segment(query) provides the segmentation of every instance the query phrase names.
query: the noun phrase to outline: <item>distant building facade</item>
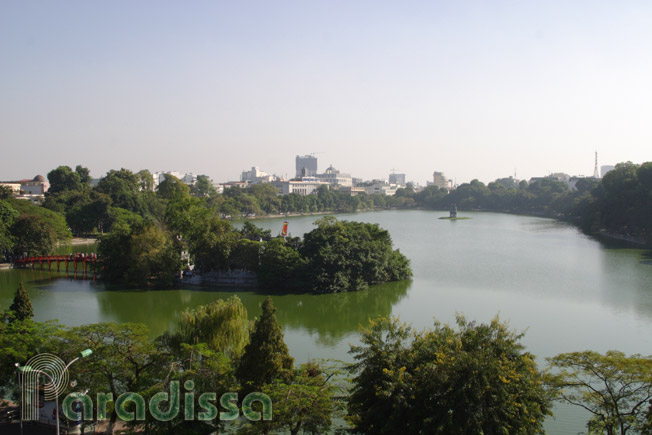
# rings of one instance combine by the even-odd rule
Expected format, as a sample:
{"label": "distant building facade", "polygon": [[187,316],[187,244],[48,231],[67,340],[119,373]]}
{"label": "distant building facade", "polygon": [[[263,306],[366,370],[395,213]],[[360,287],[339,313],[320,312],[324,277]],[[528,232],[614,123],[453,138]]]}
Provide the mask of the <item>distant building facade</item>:
{"label": "distant building facade", "polygon": [[13,181],[0,182],[0,185],[8,187],[18,196],[25,198],[34,198],[43,197],[45,193],[49,190],[50,184],[43,175],[38,175],[31,179],[25,179]]}
{"label": "distant building facade", "polygon": [[406,174],[399,174],[393,173],[389,175],[389,182],[390,184],[394,184],[402,186],[406,186]]}
{"label": "distant building facade", "polygon": [[0,182],[0,186],[2,186],[10,189],[14,194],[19,195],[21,190],[21,183],[19,182]]}
{"label": "distant building facade", "polygon": [[351,175],[342,173],[331,165],[323,174],[318,174],[314,176],[319,180],[325,182],[333,186],[351,187],[353,184]]}
{"label": "distant building facade", "polygon": [[374,180],[374,182],[364,187],[365,193],[369,195],[374,194],[378,194],[382,195],[391,196],[395,195],[396,191],[399,187],[399,186],[395,184],[391,184],[384,181]]}
{"label": "distant building facade", "polygon": [[433,185],[442,189],[449,189],[449,183],[445,176],[443,172],[439,172],[435,171],[433,174]]}
{"label": "distant building facade", "polygon": [[250,171],[243,171],[241,175],[241,180],[252,184],[269,182],[273,181],[275,177],[266,173],[262,171],[257,167],[252,167]]}
{"label": "distant building facade", "polygon": [[316,157],[310,155],[300,156],[296,155],[296,178],[309,177],[317,175],[318,169],[318,162]]}
{"label": "distant building facade", "polygon": [[609,172],[615,169],[615,166],[611,165],[605,165],[601,166],[601,176],[603,177]]}
{"label": "distant building facade", "polygon": [[158,171],[153,174],[154,185],[154,189],[156,189],[160,183],[164,181],[166,175],[170,175],[175,177],[185,184],[190,185],[194,185],[197,180],[197,176],[191,173],[184,173],[173,171]]}
{"label": "distant building facade", "polygon": [[305,177],[301,180],[279,181],[274,181],[273,184],[279,191],[281,195],[296,194],[303,196],[309,195],[322,186],[329,187],[329,183],[321,181],[314,177]]}

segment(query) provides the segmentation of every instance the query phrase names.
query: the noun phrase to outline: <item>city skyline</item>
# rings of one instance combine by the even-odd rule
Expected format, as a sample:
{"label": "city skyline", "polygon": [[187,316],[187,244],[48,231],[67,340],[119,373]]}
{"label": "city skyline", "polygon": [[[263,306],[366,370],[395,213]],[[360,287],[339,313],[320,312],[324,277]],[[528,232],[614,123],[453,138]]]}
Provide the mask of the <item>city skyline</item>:
{"label": "city skyline", "polygon": [[415,2],[273,2],[196,2],[190,7],[172,2],[6,2],[0,4],[0,52],[4,60],[0,73],[0,141],[3,153],[0,176],[4,180],[43,175],[60,165],[86,165],[97,178],[111,169],[193,172],[221,181],[238,180],[242,171],[256,165],[269,174],[294,175],[294,156],[317,153],[320,172],[330,165],[362,179],[387,178],[393,169],[424,185],[437,170],[461,184],[475,178],[485,182],[512,175],[525,179],[555,172],[592,176],[594,151],[599,151],[599,165],[652,161],[652,115],[651,4],[639,0],[612,4],[550,2],[535,4],[508,1],[443,4]]}

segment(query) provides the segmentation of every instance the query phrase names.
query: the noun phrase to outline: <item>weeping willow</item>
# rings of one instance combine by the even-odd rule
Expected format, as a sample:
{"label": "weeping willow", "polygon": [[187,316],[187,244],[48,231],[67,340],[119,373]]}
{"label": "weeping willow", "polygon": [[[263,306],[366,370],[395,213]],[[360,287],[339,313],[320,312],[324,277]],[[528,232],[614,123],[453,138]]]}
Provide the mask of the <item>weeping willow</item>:
{"label": "weeping willow", "polygon": [[247,317],[247,311],[238,296],[233,296],[225,300],[218,300],[209,304],[186,310],[180,314],[178,332],[184,342],[195,344],[204,343],[232,358],[240,356],[245,346],[249,342],[250,323]]}

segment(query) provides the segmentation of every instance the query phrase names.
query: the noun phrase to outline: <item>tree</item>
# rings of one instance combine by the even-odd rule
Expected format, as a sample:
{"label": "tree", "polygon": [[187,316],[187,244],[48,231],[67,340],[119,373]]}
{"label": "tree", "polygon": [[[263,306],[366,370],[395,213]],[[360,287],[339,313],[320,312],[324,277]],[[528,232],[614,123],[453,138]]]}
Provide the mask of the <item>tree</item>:
{"label": "tree", "polygon": [[[109,323],[100,323],[71,328],[62,334],[58,355],[66,361],[72,359],[79,350],[89,348],[93,350],[93,356],[79,361],[75,366],[75,376],[82,388],[88,388],[90,397],[97,397],[97,393],[111,393],[114,401],[123,393],[128,392],[138,393],[149,388],[159,380],[161,371],[168,369],[169,360],[166,354],[160,351],[150,339],[148,330],[144,325],[128,323],[121,324]],[[114,407],[111,407],[109,425],[106,433],[113,433],[114,425],[118,417]]]}
{"label": "tree", "polygon": [[287,346],[283,339],[283,334],[274,314],[276,310],[270,297],[266,297],[262,305],[262,313],[260,318],[256,319],[249,342],[245,347],[243,355],[236,370],[236,376],[241,383],[245,392],[259,391],[262,386],[273,382],[278,379],[288,379],[293,365],[293,359],[289,354]]}
{"label": "tree", "polygon": [[52,321],[46,322],[34,322],[30,318],[22,321],[0,322],[0,393],[4,398],[18,391],[16,384],[16,372],[15,363],[26,364],[28,360],[38,353],[56,352],[57,337],[61,330],[61,326]]}
{"label": "tree", "polygon": [[153,176],[149,170],[143,169],[136,174],[139,180],[140,188],[143,191],[153,191],[154,187],[154,180]]}
{"label": "tree", "polygon": [[278,237],[264,243],[257,272],[258,282],[260,287],[267,290],[299,290],[308,288],[306,281],[306,260],[300,255],[298,251],[289,245],[283,238]]}
{"label": "tree", "polygon": [[210,180],[209,176],[203,175],[198,175],[196,183],[190,188],[191,193],[195,196],[199,197],[203,197],[210,196],[217,194],[217,191]]}
{"label": "tree", "polygon": [[164,287],[173,285],[181,267],[180,251],[175,245],[170,235],[155,225],[147,225],[141,230],[131,235],[128,251],[124,253],[129,259],[125,280],[129,284],[141,287],[152,285],[156,287]]}
{"label": "tree", "polygon": [[315,291],[326,292],[352,291],[366,289],[369,285],[409,278],[412,274],[408,260],[397,250],[393,250],[391,238],[387,231],[374,224],[355,222],[340,221],[329,215],[315,222],[317,228],[306,234],[300,252],[307,260],[310,273],[310,281]]}
{"label": "tree", "polygon": [[250,323],[247,317],[247,311],[237,295],[225,300],[220,299],[209,304],[186,310],[180,314],[177,332],[179,339],[183,342],[194,345],[204,343],[210,348],[232,358],[240,356],[249,339]]}
{"label": "tree", "polygon": [[11,312],[15,320],[22,321],[27,319],[31,319],[34,315],[33,308],[29,295],[25,289],[21,281],[17,290],[14,297],[13,302],[9,309]]}
{"label": "tree", "polygon": [[171,174],[166,174],[164,180],[158,185],[157,194],[160,197],[165,199],[182,198],[190,196],[190,188],[179,179]]}
{"label": "tree", "polygon": [[549,365],[547,382],[564,401],[583,408],[593,415],[588,424],[589,433],[614,435],[618,433],[622,435],[629,432],[642,433],[649,433],[650,427],[644,430],[650,399],[652,399],[652,357],[643,357],[639,355],[625,356],[622,352],[608,351],[604,355],[591,351],[560,354],[548,359]]}
{"label": "tree", "polygon": [[0,185],[0,200],[4,200],[9,199],[14,197],[14,193],[11,187],[3,185]]}
{"label": "tree", "polygon": [[98,254],[103,258],[103,278],[109,281],[120,282],[129,286],[144,287],[148,286],[163,287],[172,286],[181,268],[180,249],[170,234],[153,224],[144,224],[141,218],[128,214],[125,219],[113,224],[112,232],[101,237],[98,247]]}
{"label": "tree", "polygon": [[1,255],[12,250],[14,244],[14,240],[11,232],[11,228],[19,214],[7,201],[0,199],[0,255]]}
{"label": "tree", "polygon": [[294,370],[291,381],[286,383],[280,381],[263,386],[262,392],[269,396],[273,404],[273,419],[269,421],[250,422],[249,425],[238,431],[238,434],[261,433],[269,433],[273,431],[280,431],[296,435],[301,432],[306,433],[329,433],[331,428],[333,415],[340,407],[334,396],[343,391],[333,380],[333,376],[340,373],[336,370],[328,370],[311,361]]}
{"label": "tree", "polygon": [[89,169],[80,165],[76,165],[75,172],[79,175],[80,179],[80,181],[83,187],[89,187],[92,179]]}
{"label": "tree", "polygon": [[374,321],[362,332],[362,346],[351,346],[356,362],[349,367],[355,375],[348,405],[350,419],[356,431],[372,434],[399,433],[411,434],[428,433],[436,434],[499,433],[522,434],[542,433],[543,419],[550,413],[551,399],[542,385],[543,377],[530,354],[518,343],[522,335],[510,331],[505,324],[495,319],[489,324],[476,324],[457,316],[458,331],[436,322],[433,329],[418,333],[396,320],[381,319]]}
{"label": "tree", "polygon": [[27,253],[27,255],[47,255],[53,252],[57,239],[54,229],[48,221],[36,215],[20,215],[12,226],[11,231],[12,235],[15,240],[14,250],[18,253]]}
{"label": "tree", "polygon": [[68,166],[60,166],[46,174],[50,184],[48,191],[48,195],[52,195],[58,193],[66,191],[78,191],[83,189],[84,185],[81,176],[79,172],[75,172]]}

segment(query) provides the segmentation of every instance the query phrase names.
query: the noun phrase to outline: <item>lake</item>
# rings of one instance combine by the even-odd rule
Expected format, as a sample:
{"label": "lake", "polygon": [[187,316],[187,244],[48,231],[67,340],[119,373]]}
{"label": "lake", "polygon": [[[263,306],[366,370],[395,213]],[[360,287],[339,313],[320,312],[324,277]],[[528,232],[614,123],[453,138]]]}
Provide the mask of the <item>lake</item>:
{"label": "lake", "polygon": [[[589,349],[602,352],[612,349],[647,355],[652,347],[652,266],[649,251],[606,245],[584,235],[573,226],[550,219],[495,213],[459,213],[473,219],[457,221],[439,220],[446,212],[406,210],[402,211],[367,212],[336,216],[340,219],[377,223],[390,232],[395,246],[411,260],[414,276],[411,281],[381,285],[362,292],[328,295],[274,295],[274,301],[290,352],[298,362],[321,358],[333,358],[350,362],[349,345],[357,343],[359,326],[378,316],[397,316],[419,328],[430,327],[435,319],[452,324],[458,312],[470,319],[488,323],[497,314],[514,329],[526,332],[522,342],[535,355],[540,365],[545,365],[545,358],[559,353]],[[177,314],[184,309],[236,294],[242,299],[251,317],[259,315],[261,302],[266,295],[258,292],[202,288],[148,291],[108,289],[103,283],[57,276],[57,272],[36,270],[0,271],[0,307],[8,308],[19,282],[23,281],[32,298],[36,320],[58,319],[67,326],[104,321],[146,323],[154,336],[174,327]],[[546,429],[551,434],[573,434],[585,430],[586,413],[576,407],[556,406],[555,418],[547,420]],[[288,217],[290,234],[299,236],[312,229],[315,216]],[[284,218],[254,220],[257,225],[279,234]]]}

